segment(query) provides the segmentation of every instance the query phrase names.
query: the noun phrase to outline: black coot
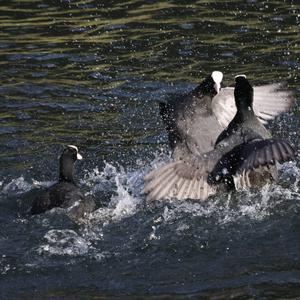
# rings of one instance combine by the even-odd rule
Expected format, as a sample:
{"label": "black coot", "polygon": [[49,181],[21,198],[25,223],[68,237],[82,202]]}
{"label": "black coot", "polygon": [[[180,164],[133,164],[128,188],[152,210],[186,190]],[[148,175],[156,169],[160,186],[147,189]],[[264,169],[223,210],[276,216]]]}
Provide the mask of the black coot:
{"label": "black coot", "polygon": [[216,117],[212,109],[212,100],[220,91],[223,75],[220,71],[215,71],[191,92],[182,97],[173,98],[166,103],[162,102],[160,104],[160,112],[168,134],[170,147],[173,152],[172,158],[179,159],[188,154],[199,154],[207,152],[211,150],[217,137],[223,128],[218,122]]}
{"label": "black coot", "polygon": [[204,200],[210,195],[214,194],[220,189],[244,186],[248,186],[259,183],[264,183],[271,180],[276,180],[277,175],[276,162],[282,163],[293,158],[295,151],[287,142],[282,140],[272,139],[270,133],[262,124],[256,115],[253,109],[253,88],[243,74],[235,78],[236,84],[234,93],[237,112],[227,128],[219,135],[214,149],[208,152],[197,155],[190,153],[179,159],[165,165],[153,171],[145,177],[146,184],[144,190],[148,195],[149,200],[172,198],[181,199],[187,198]]}
{"label": "black coot", "polygon": [[[173,98],[166,102],[160,102],[160,112],[168,134],[170,147],[173,153],[172,159],[179,160],[190,154],[198,155],[212,150],[219,135],[228,125],[235,115],[236,109],[234,98],[234,88],[228,87],[220,89],[223,75],[220,71],[215,71],[191,92],[185,95]],[[288,110],[294,102],[294,96],[292,92],[284,90],[281,84],[272,84],[256,87],[254,87],[254,98],[253,109],[255,114],[263,124],[274,118],[281,113]]]}
{"label": "black coot", "polygon": [[59,171],[59,181],[41,193],[34,201],[32,205],[31,212],[33,214],[39,214],[56,207],[65,208],[69,216],[76,219],[84,217],[88,213],[92,212],[95,208],[95,204],[94,200],[84,195],[75,184],[73,176],[74,172],[74,164],[77,159],[82,159],[82,156],[78,152],[78,147],[69,144],[63,151],[59,160],[60,164]]}

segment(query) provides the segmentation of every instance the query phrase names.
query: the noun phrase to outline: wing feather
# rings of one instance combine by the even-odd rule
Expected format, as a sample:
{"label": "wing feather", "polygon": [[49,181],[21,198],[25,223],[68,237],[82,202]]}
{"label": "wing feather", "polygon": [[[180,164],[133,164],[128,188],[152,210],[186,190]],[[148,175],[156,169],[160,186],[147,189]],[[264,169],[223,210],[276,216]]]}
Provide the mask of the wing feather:
{"label": "wing feather", "polygon": [[208,160],[199,158],[192,157],[181,161],[171,162],[153,171],[145,177],[145,186],[143,192],[148,194],[147,199],[150,200],[155,200],[175,198],[179,200],[188,199],[199,199],[204,200],[216,192],[216,188],[214,186],[210,186],[207,182],[207,177],[209,165]]}
{"label": "wing feather", "polygon": [[295,149],[287,142],[282,140],[272,139],[262,140],[255,141],[244,146],[241,155],[244,159],[241,163],[237,169],[236,173],[241,174],[245,170],[249,170],[257,168],[261,166],[269,165],[273,165],[277,162],[282,163],[291,159],[294,158],[295,153]]}
{"label": "wing feather", "polygon": [[157,172],[157,176],[155,177],[151,177],[150,179],[146,178],[145,179],[145,180],[149,180],[153,178],[150,182],[144,189],[144,193],[146,193],[154,189],[159,185],[162,186],[168,180],[169,180],[170,175],[174,174],[174,170],[171,166],[169,169],[164,170],[164,172]]}
{"label": "wing feather", "polygon": [[[254,97],[253,108],[256,115],[263,124],[267,124],[266,123],[282,113],[288,111],[294,103],[295,99],[294,93],[285,89],[282,84],[278,83],[276,84],[272,84],[254,87]],[[234,99],[234,88],[228,87],[222,89],[219,94],[214,97],[212,101],[212,108],[215,115],[218,121],[223,128],[226,128],[236,113],[236,109]]]}

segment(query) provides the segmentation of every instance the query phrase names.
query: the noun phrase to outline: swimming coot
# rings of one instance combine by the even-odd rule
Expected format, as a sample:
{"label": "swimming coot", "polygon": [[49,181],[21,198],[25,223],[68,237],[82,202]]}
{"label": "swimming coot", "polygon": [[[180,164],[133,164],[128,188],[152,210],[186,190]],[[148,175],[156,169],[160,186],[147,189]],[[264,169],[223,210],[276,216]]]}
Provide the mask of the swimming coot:
{"label": "swimming coot", "polygon": [[84,217],[88,213],[92,212],[95,208],[95,204],[94,200],[84,195],[75,184],[73,176],[74,172],[74,164],[78,158],[79,161],[83,157],[80,155],[76,146],[72,145],[68,145],[63,151],[59,160],[60,165],[59,168],[59,181],[41,193],[33,202],[31,210],[31,214],[38,214],[43,213],[55,207],[65,208],[69,216],[76,219]]}

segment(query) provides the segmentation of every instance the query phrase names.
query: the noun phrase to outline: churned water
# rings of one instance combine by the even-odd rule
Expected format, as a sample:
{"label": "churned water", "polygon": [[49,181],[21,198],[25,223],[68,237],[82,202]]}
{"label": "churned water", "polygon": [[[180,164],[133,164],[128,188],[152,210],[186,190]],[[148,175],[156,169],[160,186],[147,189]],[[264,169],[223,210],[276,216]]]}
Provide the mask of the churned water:
{"label": "churned water", "polygon": [[[300,297],[300,177],[299,158],[280,167],[280,179],[278,183],[264,186],[261,190],[250,190],[219,195],[203,202],[187,201],[168,201],[147,203],[141,193],[144,175],[156,166],[165,162],[169,157],[166,134],[159,116],[157,102],[189,90],[214,69],[225,73],[224,85],[232,85],[234,75],[244,73],[255,84],[285,81],[299,100],[299,19],[300,5],[294,1],[169,1],[14,0],[1,2],[0,61],[0,274],[0,299],[283,299]],[[81,189],[96,199],[98,209],[79,224],[67,218],[62,209],[55,209],[43,215],[31,216],[28,211],[35,196],[57,179],[58,157],[65,144],[77,144],[84,159],[76,164],[76,179]],[[297,103],[294,109],[280,117],[269,125],[274,136],[285,138],[299,148],[299,115]]]}

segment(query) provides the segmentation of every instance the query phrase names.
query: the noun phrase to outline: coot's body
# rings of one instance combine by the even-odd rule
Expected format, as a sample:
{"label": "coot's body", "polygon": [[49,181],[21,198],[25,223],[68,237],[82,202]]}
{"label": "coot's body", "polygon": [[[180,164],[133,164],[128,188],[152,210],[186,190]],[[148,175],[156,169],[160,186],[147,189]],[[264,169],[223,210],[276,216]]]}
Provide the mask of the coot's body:
{"label": "coot's body", "polygon": [[66,209],[69,216],[77,219],[85,216],[85,214],[92,212],[95,208],[95,202],[91,198],[84,196],[84,195],[75,184],[73,176],[74,170],[74,164],[77,159],[82,159],[81,155],[79,154],[76,146],[68,145],[64,150],[60,158],[60,170],[59,181],[47,189],[37,196],[32,205],[31,212],[33,214],[38,214],[43,213],[53,208],[58,207]]}
{"label": "coot's body", "polygon": [[237,186],[242,187],[251,186],[258,183],[263,184],[271,180],[275,180],[277,176],[276,162],[282,163],[294,157],[294,149],[285,141],[281,140],[271,139],[271,135],[256,116],[253,109],[253,89],[244,75],[236,76],[235,96],[236,114],[226,129],[218,136],[214,150],[199,154],[187,153],[179,158],[176,157],[173,162],[167,164],[153,171],[145,177],[146,183],[144,190],[148,195],[149,200],[172,198],[181,200],[186,198],[203,200],[214,194],[219,190],[224,188],[229,189]]}
{"label": "coot's body", "polygon": [[182,97],[181,96],[171,99],[166,103],[160,102],[160,112],[168,133],[170,147],[173,153],[172,156],[176,160],[181,158],[188,154],[200,154],[210,151],[214,146],[215,141],[219,134],[223,129],[218,122],[211,105],[213,97],[220,91],[221,83],[223,76],[222,72],[214,71],[211,76],[209,76],[197,87],[193,91]]}
{"label": "coot's body", "polygon": [[[166,102],[161,102],[159,106],[161,116],[168,134],[170,147],[172,151],[172,159],[179,160],[191,154],[198,155],[211,151],[214,147],[217,138],[235,116],[237,110],[236,109],[234,98],[234,89],[230,87],[220,89],[223,74],[219,71],[215,71],[191,92],[185,95],[175,97]],[[271,84],[257,87],[254,87],[254,95],[253,110],[259,121],[263,124],[290,108],[293,102],[293,93],[282,89],[281,84]]]}

